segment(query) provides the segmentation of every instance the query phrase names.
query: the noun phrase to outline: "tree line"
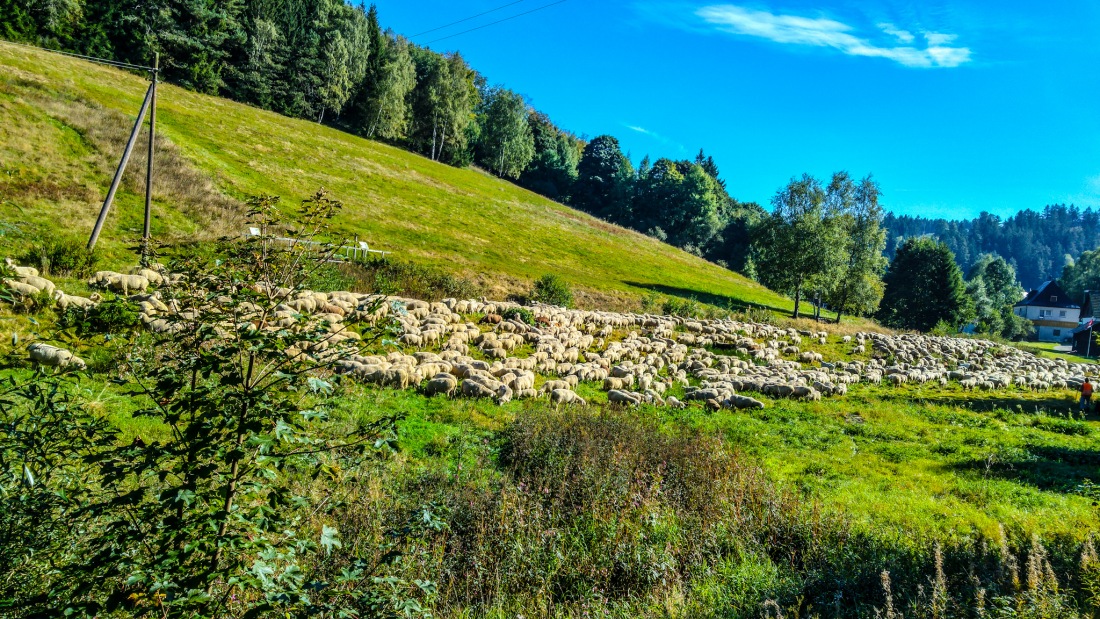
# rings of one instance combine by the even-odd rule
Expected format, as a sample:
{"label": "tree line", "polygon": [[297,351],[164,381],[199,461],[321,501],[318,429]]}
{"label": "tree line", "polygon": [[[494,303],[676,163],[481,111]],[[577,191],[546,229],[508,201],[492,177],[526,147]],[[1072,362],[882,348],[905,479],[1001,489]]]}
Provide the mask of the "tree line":
{"label": "tree line", "polygon": [[1030,288],[1037,288],[1042,282],[1058,278],[1064,267],[1083,252],[1100,247],[1100,213],[1090,208],[1081,209],[1072,205],[1049,205],[1040,210],[1025,209],[1005,219],[985,212],[970,220],[933,219],[916,216],[888,214],[883,223],[888,232],[887,256],[891,258],[907,237],[931,235],[947,244],[964,270],[969,271],[986,253],[1002,256],[1017,272],[1019,280]]}

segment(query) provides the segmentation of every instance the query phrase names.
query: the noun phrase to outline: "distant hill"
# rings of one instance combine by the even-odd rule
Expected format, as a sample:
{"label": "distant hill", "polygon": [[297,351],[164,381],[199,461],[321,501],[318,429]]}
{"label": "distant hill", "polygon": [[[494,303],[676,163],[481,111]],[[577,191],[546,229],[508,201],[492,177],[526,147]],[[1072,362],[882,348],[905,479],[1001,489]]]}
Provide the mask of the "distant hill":
{"label": "distant hill", "polygon": [[928,234],[936,236],[951,248],[965,273],[983,253],[995,253],[1005,258],[1016,268],[1018,279],[1025,288],[1037,288],[1042,282],[1060,277],[1068,256],[1075,259],[1084,251],[1100,248],[1100,213],[1090,208],[1081,209],[1071,205],[1049,205],[1039,211],[1027,209],[1005,219],[986,213],[970,220],[929,219],[921,217],[888,215],[883,223],[888,232],[886,255],[892,259],[896,249],[905,238]]}
{"label": "distant hill", "polygon": [[[288,210],[323,185],[346,206],[335,222],[336,229],[407,259],[479,279],[498,295],[526,288],[534,278],[553,271],[582,290],[593,303],[622,307],[633,305],[641,295],[651,291],[733,306],[757,305],[785,311],[792,301],[746,278],[646,236],[610,224],[473,169],[458,169],[382,144],[316,124],[162,84],[159,91],[158,130],[169,142],[158,147],[154,233],[160,239],[200,238],[243,233],[242,200],[254,194],[278,194]],[[0,230],[10,252],[45,235],[63,234],[86,239],[147,85],[143,77],[38,50],[0,44]],[[138,148],[100,243],[110,262],[130,260],[125,251],[140,234],[144,152]]]}

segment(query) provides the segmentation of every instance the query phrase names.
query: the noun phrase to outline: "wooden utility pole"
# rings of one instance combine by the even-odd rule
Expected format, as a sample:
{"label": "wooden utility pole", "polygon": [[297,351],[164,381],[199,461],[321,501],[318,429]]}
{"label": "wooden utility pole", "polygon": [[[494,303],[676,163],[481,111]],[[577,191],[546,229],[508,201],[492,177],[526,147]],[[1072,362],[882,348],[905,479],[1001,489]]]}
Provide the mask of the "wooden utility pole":
{"label": "wooden utility pole", "polygon": [[147,168],[146,173],[146,188],[143,235],[143,246],[146,250],[150,239],[152,182],[154,153],[154,144],[156,128],[156,92],[158,80],[159,64],[159,52],[155,57],[154,65],[151,77],[151,86],[150,121],[148,143]]}
{"label": "wooden utility pole", "polygon": [[155,104],[159,67],[159,53],[156,58],[156,66],[149,68],[151,81],[117,169],[86,247],[89,251],[93,250],[100,235],[110,207],[113,201],[136,142],[147,111],[152,108],[150,123],[146,180],[145,212],[142,244],[144,261],[150,234],[152,178],[155,130]]}

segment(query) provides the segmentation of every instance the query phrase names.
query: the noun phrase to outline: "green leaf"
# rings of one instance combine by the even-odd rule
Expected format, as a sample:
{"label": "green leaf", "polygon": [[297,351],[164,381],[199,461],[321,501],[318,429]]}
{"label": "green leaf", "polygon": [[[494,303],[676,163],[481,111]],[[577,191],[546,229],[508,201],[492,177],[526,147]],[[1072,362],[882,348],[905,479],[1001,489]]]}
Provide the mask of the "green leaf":
{"label": "green leaf", "polygon": [[333,390],[333,384],[312,376],[307,379],[307,383],[310,389],[314,393],[330,394]]}
{"label": "green leaf", "polygon": [[338,530],[334,527],[323,525],[320,543],[325,549],[327,555],[331,554],[332,549],[342,547],[342,544],[338,538]]}

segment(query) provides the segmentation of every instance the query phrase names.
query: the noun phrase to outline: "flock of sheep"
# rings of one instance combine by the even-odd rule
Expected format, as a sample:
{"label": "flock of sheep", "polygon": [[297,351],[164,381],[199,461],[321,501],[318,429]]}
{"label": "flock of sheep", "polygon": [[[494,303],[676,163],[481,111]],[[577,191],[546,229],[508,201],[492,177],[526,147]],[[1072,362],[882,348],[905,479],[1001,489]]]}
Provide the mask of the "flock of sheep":
{"label": "flock of sheep", "polygon": [[[411,299],[344,292],[282,291],[271,291],[279,303],[272,314],[273,326],[290,326],[304,317],[326,327],[333,336],[293,354],[308,354],[331,362],[337,372],[366,383],[398,389],[419,389],[430,395],[491,399],[497,402],[544,397],[556,405],[588,404],[575,390],[580,383],[601,387],[610,403],[684,408],[687,400],[699,401],[709,408],[764,408],[765,403],[750,395],[809,400],[843,396],[854,383],[913,383],[956,384],[965,389],[1002,389],[1013,386],[1037,390],[1078,388],[1095,365],[1040,358],[1013,348],[978,339],[863,333],[840,337],[828,333],[729,320],[696,320],[670,316],[573,310],[541,305],[526,308],[535,324],[526,324],[516,303],[450,299],[434,303]],[[128,297],[140,307],[142,322],[155,332],[180,326],[168,316],[173,310],[148,288],[169,284],[175,277],[145,268],[128,274],[99,271],[88,284]],[[89,307],[99,302],[98,296],[82,297],[65,294],[31,268],[8,264],[15,276],[4,282],[14,294],[49,293],[60,307]],[[397,329],[398,350],[385,354],[358,354],[358,335],[346,325],[356,322],[375,323],[390,318]],[[45,365],[83,367],[84,362],[68,351],[37,342],[28,348],[32,360]],[[808,348],[830,342],[839,343],[849,360],[830,362]]]}

